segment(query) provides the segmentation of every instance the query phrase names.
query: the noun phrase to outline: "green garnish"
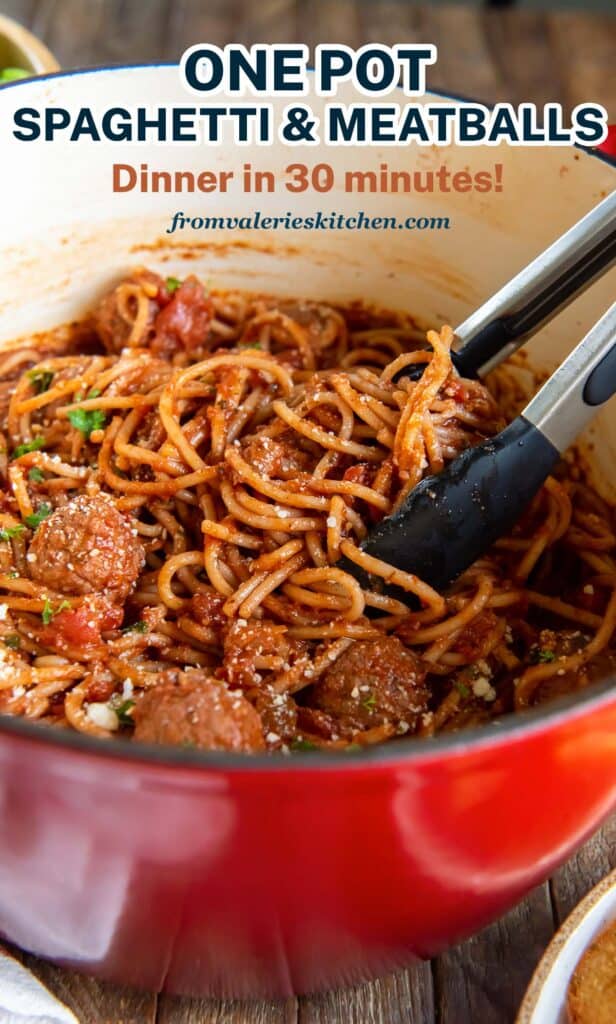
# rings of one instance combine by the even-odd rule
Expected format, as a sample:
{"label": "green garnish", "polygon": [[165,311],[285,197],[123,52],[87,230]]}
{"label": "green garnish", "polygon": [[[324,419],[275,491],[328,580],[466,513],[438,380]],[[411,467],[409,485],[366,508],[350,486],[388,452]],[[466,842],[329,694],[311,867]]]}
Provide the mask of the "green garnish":
{"label": "green garnish", "polygon": [[43,520],[47,518],[53,511],[52,507],[48,502],[43,502],[35,513],[26,516],[24,521],[27,526],[34,530],[38,528]]}
{"label": "green garnish", "polygon": [[8,647],[15,650],[19,649],[21,645],[21,641],[19,635],[15,634],[7,634],[3,639],[4,644]]}
{"label": "green garnish", "polygon": [[168,293],[172,294],[182,285],[182,281],[176,277],[172,276],[168,276],[165,283]]}
{"label": "green garnish", "polygon": [[134,721],[130,713],[135,705],[135,701],[128,699],[115,708],[114,709],[121,725],[134,725]]}
{"label": "green garnish", "polygon": [[70,603],[64,599],[54,611],[51,601],[47,597],[45,600],[43,609],[41,613],[41,617],[44,625],[49,625],[53,618],[61,612],[71,608]]}
{"label": "green garnish", "polygon": [[16,447],[12,455],[12,459],[17,459],[26,454],[42,449],[45,444],[45,439],[40,435],[27,442],[26,442]]}
{"label": "green garnish", "polygon": [[19,578],[19,572],[15,570],[13,570],[7,574],[8,578],[11,579]]}
{"label": "green garnish", "polygon": [[376,705],[377,701],[375,696],[372,693],[367,699],[362,702],[362,706],[368,710],[372,710],[372,708]]}
{"label": "green garnish", "polygon": [[0,72],[0,84],[14,81],[25,78],[31,77],[31,72],[27,71],[24,69],[16,67],[5,67]]}
{"label": "green garnish", "polygon": [[304,739],[299,738],[292,741],[290,745],[290,749],[294,751],[313,751],[318,749],[316,745],[309,741]]}
{"label": "green garnish", "polygon": [[454,686],[463,697],[470,697],[470,691],[468,687],[464,683],[459,680],[454,681]]}
{"label": "green garnish", "polygon": [[537,651],[536,656],[536,663],[548,663],[552,662],[556,659],[556,655],[554,651],[547,648],[542,648]]}
{"label": "green garnish", "polygon": [[122,627],[121,632],[126,633],[134,632],[144,634],[148,632],[148,627],[146,622],[142,620],[139,620],[133,624]]}
{"label": "green garnish", "polygon": [[0,541],[7,541],[12,539],[20,535],[25,530],[25,526],[20,524],[13,527],[9,527],[0,529]]}
{"label": "green garnish", "polygon": [[29,480],[33,482],[38,483],[44,482],[45,476],[41,469],[37,467],[34,467],[29,470],[28,476]]}
{"label": "green garnish", "polygon": [[51,384],[54,377],[54,372],[50,370],[46,370],[30,370],[27,375],[33,387],[37,394],[40,394],[49,390]]}
{"label": "green garnish", "polygon": [[106,424],[106,415],[104,411],[99,409],[92,410],[76,409],[68,411],[68,418],[72,426],[78,430],[88,439],[93,431],[101,429]]}
{"label": "green garnish", "polygon": [[257,349],[261,350],[262,346],[260,342],[244,342],[246,343],[241,343],[237,346],[241,349]]}
{"label": "green garnish", "polygon": [[93,399],[99,397],[101,394],[101,390],[97,388],[94,388],[89,391],[87,395],[87,399]]}

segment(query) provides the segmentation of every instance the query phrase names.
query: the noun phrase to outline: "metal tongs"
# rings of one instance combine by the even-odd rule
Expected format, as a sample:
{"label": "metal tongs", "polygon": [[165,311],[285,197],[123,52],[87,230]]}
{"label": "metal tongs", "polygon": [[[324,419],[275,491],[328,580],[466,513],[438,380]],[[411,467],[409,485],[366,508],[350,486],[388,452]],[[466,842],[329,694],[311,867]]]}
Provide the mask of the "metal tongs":
{"label": "metal tongs", "polygon": [[[447,586],[515,524],[566,448],[574,441],[598,410],[616,391],[616,306],[615,302],[547,381],[522,412],[504,431],[457,456],[441,473],[422,479],[395,513],[382,521],[361,544],[361,550],[402,570],[415,574],[438,590]],[[520,347],[538,329],[616,262],[616,190],[525,268],[457,328],[452,349],[453,364],[463,377],[482,377]],[[365,585],[382,584],[346,557],[337,564]],[[423,371],[422,364],[413,364],[398,374],[417,378]]]}

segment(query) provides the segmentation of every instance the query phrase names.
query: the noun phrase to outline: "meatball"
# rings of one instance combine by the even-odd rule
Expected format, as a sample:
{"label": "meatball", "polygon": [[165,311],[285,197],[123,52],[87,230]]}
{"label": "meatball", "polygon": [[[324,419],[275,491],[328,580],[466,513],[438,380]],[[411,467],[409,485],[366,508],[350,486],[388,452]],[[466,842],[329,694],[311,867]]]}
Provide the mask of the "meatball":
{"label": "meatball", "polygon": [[264,433],[255,434],[248,442],[242,452],[244,458],[262,477],[269,478],[295,479],[299,473],[308,471],[310,459],[307,453],[298,448],[290,432],[277,438],[271,437]]}
{"label": "meatball", "polygon": [[92,496],[81,495],[55,510],[37,529],[29,549],[28,560],[31,575],[34,580],[60,593],[82,595],[104,591],[111,600],[123,602],[134,586],[145,560],[144,549],[126,517],[118,511],[112,499],[104,494]]}
{"label": "meatball", "polygon": [[278,746],[282,743],[292,740],[297,730],[297,707],[292,697],[285,693],[277,693],[269,687],[265,687],[255,694],[255,707],[261,718],[264,734],[269,745]]}
{"label": "meatball", "polygon": [[291,644],[286,635],[288,627],[264,619],[257,621],[235,620],[225,634],[223,648],[223,659],[221,673],[230,685],[245,688],[257,687],[262,680],[263,671],[281,671],[287,663],[291,653]]}
{"label": "meatball", "polygon": [[337,721],[342,734],[386,724],[394,724],[403,732],[415,731],[420,717],[427,709],[428,691],[424,684],[425,672],[418,658],[395,637],[384,637],[373,641],[358,641],[352,644],[315,685],[307,704],[327,713]]}
{"label": "meatball", "polygon": [[134,738],[142,742],[190,746],[210,750],[222,750],[238,752],[259,752],[265,749],[261,719],[251,704],[238,692],[229,692],[223,683],[210,677],[202,670],[169,670],[161,673],[161,681],[146,691],[134,710],[135,731]]}
{"label": "meatball", "polygon": [[[541,681],[534,693],[531,703],[539,704],[576,691],[612,674],[616,669],[616,651],[605,650],[600,652],[576,669],[564,668],[557,669],[554,675]],[[538,663],[558,662],[580,652],[590,641],[590,637],[578,630],[573,631],[569,630],[555,631],[546,629],[541,631],[538,644],[531,651],[531,659]]]}

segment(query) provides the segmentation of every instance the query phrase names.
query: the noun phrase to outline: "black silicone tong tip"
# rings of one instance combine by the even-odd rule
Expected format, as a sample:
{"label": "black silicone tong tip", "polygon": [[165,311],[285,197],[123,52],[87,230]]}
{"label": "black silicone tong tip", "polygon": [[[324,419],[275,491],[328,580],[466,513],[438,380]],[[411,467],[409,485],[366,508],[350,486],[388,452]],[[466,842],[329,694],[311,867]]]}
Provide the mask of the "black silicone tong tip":
{"label": "black silicone tong tip", "polygon": [[[426,478],[415,487],[399,510],[378,525],[361,546],[366,553],[415,575],[438,590],[444,589],[484,552],[495,540],[513,526],[559,459],[559,452],[535,426],[522,417],[518,417],[500,434],[464,452],[437,475]],[[386,593],[409,602],[409,596],[396,587],[381,587]],[[361,570],[346,560],[338,565],[361,580]]]}

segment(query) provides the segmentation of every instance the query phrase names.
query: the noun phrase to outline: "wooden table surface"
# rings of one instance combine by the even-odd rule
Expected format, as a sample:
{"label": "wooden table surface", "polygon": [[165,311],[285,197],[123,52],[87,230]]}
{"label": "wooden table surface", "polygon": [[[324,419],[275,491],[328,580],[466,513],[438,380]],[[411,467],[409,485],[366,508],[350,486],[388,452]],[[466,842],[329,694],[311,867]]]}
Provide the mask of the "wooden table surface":
{"label": "wooden table surface", "polygon": [[[602,102],[616,122],[616,18],[582,13],[545,13],[514,9],[485,11],[477,7],[415,6],[400,0],[305,0],[40,0],[2,0],[1,13],[15,17],[44,39],[64,67],[177,59],[185,47],[194,42],[343,42],[354,46],[370,40],[384,43],[433,41],[438,45],[439,59],[429,76],[430,86],[487,101],[560,101],[569,108],[586,99]],[[432,961],[357,988],[277,1003],[221,1002],[138,993],[62,970],[26,954],[19,954],[49,988],[71,1007],[82,1024],[511,1024],[535,965],[556,928],[585,893],[616,864],[616,821],[611,822],[547,883],[536,890],[507,916],[472,939]]]}

